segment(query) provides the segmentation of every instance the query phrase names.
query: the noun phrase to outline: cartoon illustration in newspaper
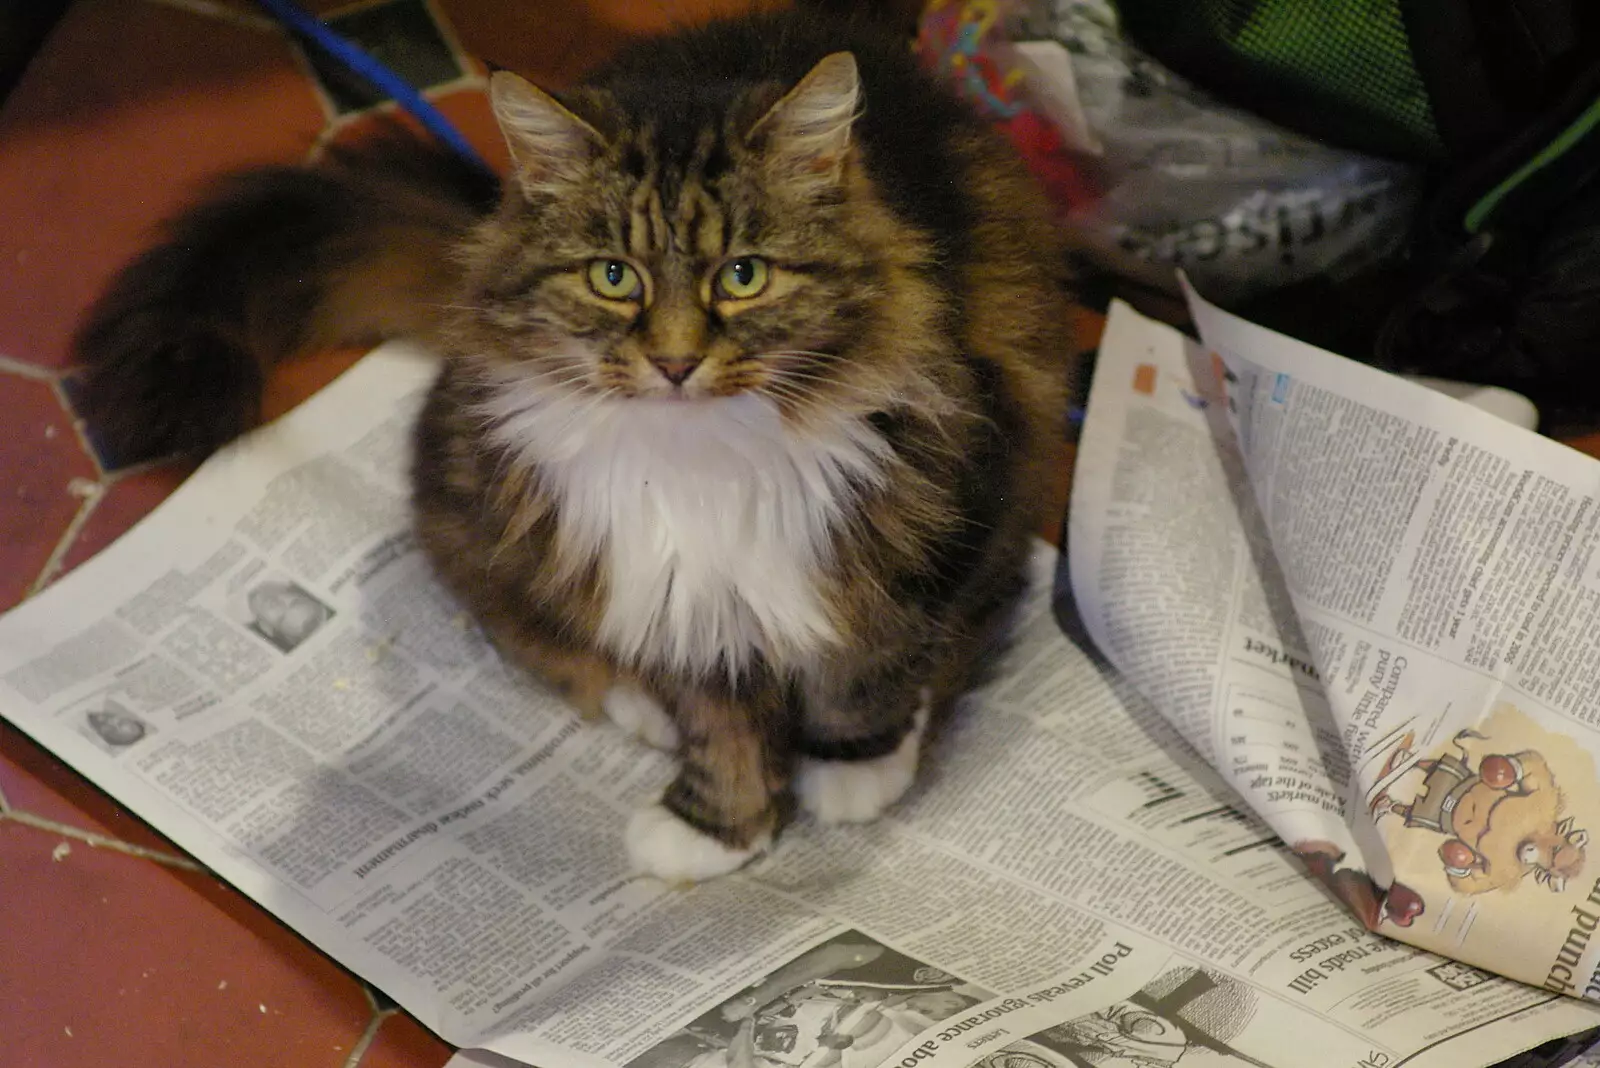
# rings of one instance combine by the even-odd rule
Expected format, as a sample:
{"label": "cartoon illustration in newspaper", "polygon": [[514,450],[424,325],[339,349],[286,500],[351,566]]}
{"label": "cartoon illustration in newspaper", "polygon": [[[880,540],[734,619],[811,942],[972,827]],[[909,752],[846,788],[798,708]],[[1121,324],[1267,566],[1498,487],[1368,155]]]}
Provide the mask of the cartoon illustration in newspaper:
{"label": "cartoon illustration in newspaper", "polygon": [[1474,965],[1487,966],[1558,992],[1600,999],[1588,942],[1600,923],[1600,884],[1587,860],[1589,835],[1600,823],[1600,791],[1593,755],[1574,737],[1546,727],[1514,705],[1500,701],[1469,727],[1413,719],[1394,725],[1370,750],[1371,775],[1363,774],[1364,800],[1398,872],[1419,887],[1435,907],[1432,922],[1406,940]]}
{"label": "cartoon illustration in newspaper", "polygon": [[994,996],[949,974],[898,953],[853,930],[832,939],[790,961],[759,982],[705,1013],[631,1061],[629,1068],[873,1068],[908,1039],[936,1023]]}
{"label": "cartoon illustration in newspaper", "polygon": [[1231,1043],[1248,1025],[1258,1010],[1257,995],[1248,986],[1220,973],[1186,965],[1166,971],[1128,999],[1038,1033],[983,1058],[974,1068],[1212,1068],[1274,1068],[1266,1062],[1240,1051]]}
{"label": "cartoon illustration in newspaper", "polygon": [[[1374,789],[1368,803],[1375,818],[1397,817],[1402,828],[1445,836],[1437,854],[1452,889],[1467,896],[1515,889],[1528,878],[1558,894],[1584,871],[1588,831],[1568,809],[1568,802],[1549,760],[1540,748],[1523,747],[1494,733],[1465,728],[1457,732],[1435,756],[1419,759],[1410,749],[1413,738],[1409,731],[1398,738],[1385,764],[1392,771],[1387,783]],[[1507,706],[1501,717],[1522,716]]]}

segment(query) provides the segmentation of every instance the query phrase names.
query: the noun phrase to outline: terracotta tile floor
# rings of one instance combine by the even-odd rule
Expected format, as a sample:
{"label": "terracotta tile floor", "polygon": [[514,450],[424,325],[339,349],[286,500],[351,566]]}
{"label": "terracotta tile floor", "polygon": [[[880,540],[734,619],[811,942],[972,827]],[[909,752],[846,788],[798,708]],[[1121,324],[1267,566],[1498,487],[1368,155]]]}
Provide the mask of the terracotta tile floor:
{"label": "terracotta tile floor", "polygon": [[[371,116],[338,113],[299,52],[244,0],[78,0],[0,113],[0,350],[0,608],[10,607],[106,546],[166,496],[188,471],[172,464],[127,468],[95,451],[72,413],[63,377],[73,327],[102,284],[200,180],[222,169],[256,162],[304,159],[327,138],[354,136]],[[0,1068],[251,1066],[255,1068],[433,1068],[448,1059],[450,1049],[255,906],[185,859],[175,847],[7,725],[0,728]],[[330,15],[354,6],[370,26],[378,9],[393,6],[401,23],[429,14],[451,54],[427,56],[418,68],[448,77],[428,93],[493,162],[505,158],[482,97],[482,60],[560,85],[624,38],[749,1],[542,0],[535,5],[493,0],[381,0],[310,5]],[[360,354],[332,352],[289,368],[270,384],[270,408],[280,412],[321,386]],[[1600,453],[1600,435],[1583,444]]]}

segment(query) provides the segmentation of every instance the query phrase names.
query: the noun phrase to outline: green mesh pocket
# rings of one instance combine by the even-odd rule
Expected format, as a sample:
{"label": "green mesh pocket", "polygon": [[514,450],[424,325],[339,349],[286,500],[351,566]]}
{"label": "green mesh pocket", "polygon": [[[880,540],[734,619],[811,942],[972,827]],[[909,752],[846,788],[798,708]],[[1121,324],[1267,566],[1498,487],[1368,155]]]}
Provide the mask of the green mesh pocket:
{"label": "green mesh pocket", "polygon": [[1399,0],[1117,0],[1124,29],[1136,43],[1189,78],[1266,117],[1336,143],[1381,154],[1416,159],[1437,158],[1442,146],[1425,86],[1415,67]]}

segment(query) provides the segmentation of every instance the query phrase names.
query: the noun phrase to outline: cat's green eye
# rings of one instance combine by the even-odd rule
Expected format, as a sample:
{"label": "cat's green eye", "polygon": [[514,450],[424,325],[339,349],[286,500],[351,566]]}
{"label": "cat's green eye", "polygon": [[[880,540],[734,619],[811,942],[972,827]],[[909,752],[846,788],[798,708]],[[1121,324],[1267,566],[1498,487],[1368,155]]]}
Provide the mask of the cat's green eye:
{"label": "cat's green eye", "polygon": [[638,271],[625,261],[614,259],[598,259],[591,261],[588,270],[588,281],[593,291],[602,298],[614,301],[639,301],[643,295],[643,284]]}
{"label": "cat's green eye", "polygon": [[756,297],[767,288],[770,273],[767,262],[763,258],[750,256],[730,260],[722,266],[718,273],[715,288],[718,299],[745,300]]}

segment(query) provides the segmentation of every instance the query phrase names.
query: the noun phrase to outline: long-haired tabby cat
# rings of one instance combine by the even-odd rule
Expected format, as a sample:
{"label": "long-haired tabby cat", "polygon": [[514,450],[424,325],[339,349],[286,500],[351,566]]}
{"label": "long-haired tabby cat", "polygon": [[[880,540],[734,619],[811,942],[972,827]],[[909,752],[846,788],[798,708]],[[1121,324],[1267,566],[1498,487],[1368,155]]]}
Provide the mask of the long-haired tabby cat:
{"label": "long-haired tabby cat", "polygon": [[1068,365],[1066,261],[1040,192],[1002,140],[873,28],[804,9],[723,21],[636,45],[573,90],[551,95],[506,72],[493,75],[490,96],[514,164],[495,208],[443,159],[392,153],[238,176],[174,224],[169,241],[132,264],[103,298],[80,337],[90,420],[125,451],[206,450],[244,430],[255,417],[266,366],[306,346],[402,333],[421,334],[445,359],[415,434],[414,505],[420,538],[441,577],[508,656],[557,683],[574,703],[677,753],[682,769],[659,802],[633,815],[625,841],[638,870],[671,879],[701,879],[734,869],[767,845],[792,800],[822,821],[868,821],[897,800],[913,781],[926,720],[971,685],[980,651],[1015,591],[1063,432]]}

